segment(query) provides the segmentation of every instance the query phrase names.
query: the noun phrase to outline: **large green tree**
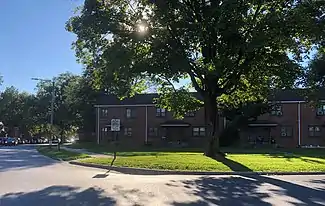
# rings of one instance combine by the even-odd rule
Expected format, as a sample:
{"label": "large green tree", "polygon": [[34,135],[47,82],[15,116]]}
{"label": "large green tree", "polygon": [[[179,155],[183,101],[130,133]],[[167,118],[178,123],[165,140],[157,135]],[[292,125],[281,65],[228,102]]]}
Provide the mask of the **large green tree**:
{"label": "large green tree", "polygon": [[[77,81],[78,76],[74,75],[70,73],[63,73],[53,78],[52,82],[48,81],[44,81],[39,83],[37,87],[38,91],[37,90],[38,105],[39,125],[46,125],[38,128],[47,128],[46,124],[49,123],[51,112],[52,91],[54,90],[55,99],[54,100],[54,116],[53,123],[57,129],[56,130],[55,136],[59,136],[63,140],[66,135],[71,133],[71,130],[75,130],[75,124],[77,117],[74,116],[73,112],[73,108],[69,107],[67,100],[67,95],[66,90],[69,86],[73,82]],[[54,80],[54,89],[52,84]]]}
{"label": "large green tree", "polygon": [[[57,131],[56,136],[60,136],[62,140],[66,137],[73,135],[78,131],[87,135],[90,135],[95,129],[95,114],[93,106],[95,102],[97,93],[91,85],[91,83],[86,77],[72,74],[68,72],[67,73],[63,73],[53,78],[55,99],[54,106],[54,125],[58,128],[54,131]],[[52,88],[52,83],[48,81],[49,82],[40,82],[38,85],[37,97],[38,97],[38,116],[39,123],[38,130],[43,131],[47,128],[46,124],[49,122],[51,111],[50,109]]]}
{"label": "large green tree", "polygon": [[73,115],[75,119],[74,124],[78,127],[80,132],[84,133],[86,135],[91,135],[95,130],[95,123],[94,119],[96,118],[94,106],[98,92],[91,86],[91,81],[87,77],[79,76],[69,83],[65,90],[65,97],[66,97],[65,101],[69,108],[71,108]]}
{"label": "large green tree", "polygon": [[[315,45],[319,45],[324,38],[324,25],[325,21],[324,12],[324,1],[271,0],[249,0],[245,1],[231,0],[226,1],[210,0],[131,0],[116,1],[110,0],[85,0],[84,5],[78,14],[70,19],[67,24],[67,29],[76,34],[78,38],[74,45],[78,59],[86,66],[88,75],[94,79],[94,83],[100,88],[108,88],[110,92],[116,94],[122,98],[144,90],[145,82],[149,80],[157,83],[161,88],[163,94],[160,103],[173,110],[177,117],[189,109],[186,105],[190,105],[195,109],[199,100],[203,100],[210,137],[206,155],[213,157],[217,155],[219,143],[218,132],[217,104],[220,99],[235,92],[254,88],[253,97],[258,99],[261,94],[265,98],[269,88],[283,88],[292,86],[301,72],[299,64],[305,54]],[[189,95],[187,88],[176,89],[172,87],[173,82],[178,82],[185,78],[190,79],[191,84],[201,97],[197,98]],[[292,54],[293,58],[288,58],[288,53]]]}

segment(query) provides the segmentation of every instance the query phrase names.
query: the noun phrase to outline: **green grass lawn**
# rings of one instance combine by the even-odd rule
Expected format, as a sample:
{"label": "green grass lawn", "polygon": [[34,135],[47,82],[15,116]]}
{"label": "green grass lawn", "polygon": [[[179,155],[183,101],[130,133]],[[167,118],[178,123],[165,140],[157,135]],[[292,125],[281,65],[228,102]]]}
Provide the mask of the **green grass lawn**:
{"label": "green grass lawn", "polygon": [[91,152],[105,154],[112,154],[113,151],[117,151],[122,152],[126,154],[134,153],[134,154],[145,151],[146,152],[203,152],[202,148],[160,148],[148,146],[143,146],[135,148],[134,147],[133,145],[128,145],[122,144],[118,146],[110,144],[102,145],[98,145],[95,143],[77,143],[69,145],[66,146],[71,148],[78,149],[85,149]]}
{"label": "green grass lawn", "polygon": [[[325,172],[325,156],[321,157],[304,156],[295,154],[289,155],[271,153],[273,154],[228,154],[226,160],[219,161],[209,158],[200,153],[172,152],[135,152],[131,153],[123,152],[124,153],[119,153],[114,165],[119,166],[134,167],[155,169],[172,170],[206,171],[244,171],[267,172],[277,172],[320,171]],[[79,160],[83,162],[110,165],[112,158],[91,158]]]}
{"label": "green grass lawn", "polygon": [[[170,170],[203,171],[244,171],[267,172],[309,172],[318,171],[325,172],[325,149],[245,149],[224,148],[221,150],[227,153],[227,158],[219,161],[204,156],[200,149],[176,148],[162,148],[145,147],[137,149],[121,148],[117,148],[117,158],[113,165],[120,166],[155,169]],[[112,145],[100,146],[92,144],[76,144],[70,146],[74,148],[84,148],[93,152],[104,153],[111,153],[115,150]],[[110,165],[112,158],[90,158],[78,160],[82,162],[101,164],[106,165]]]}
{"label": "green grass lawn", "polygon": [[77,153],[75,152],[68,151],[61,149],[59,152],[56,147],[49,148],[48,146],[41,146],[36,149],[40,152],[40,153],[44,155],[54,159],[68,161],[80,159],[84,158],[88,158],[91,156],[84,154]]}

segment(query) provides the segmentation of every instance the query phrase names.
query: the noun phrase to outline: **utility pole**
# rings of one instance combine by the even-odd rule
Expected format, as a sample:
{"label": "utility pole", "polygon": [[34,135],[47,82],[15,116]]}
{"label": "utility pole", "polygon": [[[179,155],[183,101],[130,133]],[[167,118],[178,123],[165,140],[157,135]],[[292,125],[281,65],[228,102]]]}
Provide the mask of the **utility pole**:
{"label": "utility pole", "polygon": [[55,83],[53,79],[52,83],[52,87],[51,96],[52,96],[51,101],[51,117],[50,121],[51,129],[51,138],[49,142],[50,144],[50,148],[52,145],[52,141],[54,137],[53,131],[54,127],[53,129],[54,113],[54,109],[55,93]]}
{"label": "utility pole", "polygon": [[34,80],[42,82],[50,82],[52,83],[51,88],[52,86],[51,97],[51,108],[50,123],[50,127],[51,133],[49,143],[51,149],[52,146],[52,141],[54,136],[53,131],[54,114],[54,109],[55,93],[55,82],[54,80],[44,79],[36,78],[32,78],[32,80]]}

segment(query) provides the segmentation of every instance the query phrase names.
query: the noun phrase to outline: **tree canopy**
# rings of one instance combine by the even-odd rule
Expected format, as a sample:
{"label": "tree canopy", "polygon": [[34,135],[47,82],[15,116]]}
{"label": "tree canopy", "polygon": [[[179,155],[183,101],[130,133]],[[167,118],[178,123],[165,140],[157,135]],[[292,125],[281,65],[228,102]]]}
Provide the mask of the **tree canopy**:
{"label": "tree canopy", "polygon": [[309,63],[306,70],[306,74],[305,85],[307,87],[314,88],[323,88],[325,85],[325,50],[320,49]]}
{"label": "tree canopy", "polygon": [[[247,97],[256,98],[260,96],[265,98],[270,88],[281,88],[292,87],[297,79],[303,72],[300,63],[312,48],[322,44],[324,40],[325,16],[325,4],[321,1],[272,0],[274,1],[254,0],[241,1],[233,0],[226,1],[196,0],[129,0],[119,1],[85,0],[84,5],[77,15],[71,18],[67,23],[67,29],[77,35],[77,41],[73,44],[79,61],[86,65],[87,73],[94,81],[95,86],[109,89],[109,91],[122,97],[128,96],[146,90],[144,82],[149,81],[156,82],[166,97],[168,92],[174,93],[178,90],[172,88],[172,84],[186,78],[191,80],[191,86],[201,95],[206,111],[207,122],[211,127],[210,153],[213,149],[213,145],[217,145],[217,100],[227,95],[231,95],[236,91],[237,96],[247,101]],[[171,101],[162,101],[166,107],[171,108],[177,113],[187,101],[196,101],[195,97],[174,105]],[[250,88],[253,95],[238,95],[246,93]],[[182,93],[189,90],[181,88]]]}
{"label": "tree canopy", "polygon": [[26,138],[38,136],[50,137],[51,133],[62,139],[76,134],[77,130],[85,130],[89,133],[93,133],[95,129],[94,112],[93,105],[97,92],[88,84],[86,79],[82,76],[75,75],[70,73],[64,73],[53,78],[55,95],[54,110],[54,126],[51,132],[50,122],[51,106],[51,94],[53,89],[51,81],[41,81],[37,86],[36,94],[31,94],[24,92],[20,92],[14,87],[7,87],[0,95],[0,117],[5,127],[11,130],[15,127],[19,128],[22,135]]}

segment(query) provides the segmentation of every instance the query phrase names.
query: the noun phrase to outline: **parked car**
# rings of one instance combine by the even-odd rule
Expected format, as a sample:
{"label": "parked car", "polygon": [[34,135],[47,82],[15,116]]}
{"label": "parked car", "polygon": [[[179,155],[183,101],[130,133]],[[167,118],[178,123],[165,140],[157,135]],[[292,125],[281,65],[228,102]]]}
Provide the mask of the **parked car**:
{"label": "parked car", "polygon": [[23,144],[30,144],[30,140],[28,139],[23,139],[22,142],[23,140]]}
{"label": "parked car", "polygon": [[40,138],[33,138],[31,142],[33,144],[39,144],[43,143],[43,140]]}
{"label": "parked car", "polygon": [[17,138],[18,144],[24,144],[25,143],[23,139],[19,138]]}
{"label": "parked car", "polygon": [[54,144],[56,144],[60,142],[60,139],[53,139],[52,142]]}
{"label": "parked car", "polygon": [[15,146],[19,143],[18,142],[15,138],[9,137],[7,137],[4,141],[4,145],[9,146]]}

